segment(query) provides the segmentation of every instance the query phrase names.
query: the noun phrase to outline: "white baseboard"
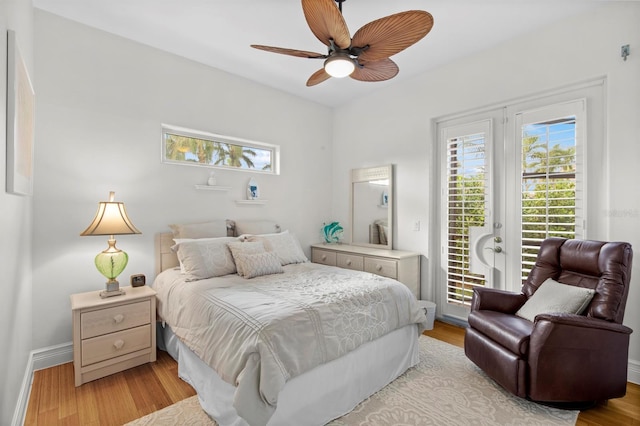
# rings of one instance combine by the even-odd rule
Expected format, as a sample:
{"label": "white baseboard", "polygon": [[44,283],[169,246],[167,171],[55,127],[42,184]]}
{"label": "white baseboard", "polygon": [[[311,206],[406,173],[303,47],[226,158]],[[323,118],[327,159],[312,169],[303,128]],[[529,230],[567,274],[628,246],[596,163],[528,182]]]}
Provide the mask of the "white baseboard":
{"label": "white baseboard", "polygon": [[12,421],[12,426],[19,426],[24,424],[25,417],[33,380],[33,375],[35,371],[51,367],[73,361],[73,347],[72,342],[62,344],[35,350],[30,352],[17,403]]}
{"label": "white baseboard", "polygon": [[30,394],[33,377],[33,350],[29,355],[25,372],[22,383],[11,424],[13,426],[18,426],[23,425]]}
{"label": "white baseboard", "polygon": [[39,349],[32,351],[33,365],[32,371],[36,371],[74,361],[73,360],[73,342],[68,342],[62,344]]}
{"label": "white baseboard", "polygon": [[633,360],[629,360],[628,365],[628,381],[636,384],[640,385],[640,362]]}

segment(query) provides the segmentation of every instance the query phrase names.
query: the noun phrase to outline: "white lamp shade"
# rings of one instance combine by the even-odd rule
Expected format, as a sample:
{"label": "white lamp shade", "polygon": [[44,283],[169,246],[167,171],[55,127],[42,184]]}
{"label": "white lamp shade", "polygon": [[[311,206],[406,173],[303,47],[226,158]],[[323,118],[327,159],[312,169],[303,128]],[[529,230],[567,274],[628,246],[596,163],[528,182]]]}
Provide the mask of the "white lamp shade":
{"label": "white lamp shade", "polygon": [[125,208],[124,203],[113,201],[114,193],[110,192],[110,201],[106,202],[99,202],[98,210],[91,224],[79,235],[84,236],[94,235],[96,236],[103,235],[114,235],[137,234],[141,233],[132,223],[128,217]]}

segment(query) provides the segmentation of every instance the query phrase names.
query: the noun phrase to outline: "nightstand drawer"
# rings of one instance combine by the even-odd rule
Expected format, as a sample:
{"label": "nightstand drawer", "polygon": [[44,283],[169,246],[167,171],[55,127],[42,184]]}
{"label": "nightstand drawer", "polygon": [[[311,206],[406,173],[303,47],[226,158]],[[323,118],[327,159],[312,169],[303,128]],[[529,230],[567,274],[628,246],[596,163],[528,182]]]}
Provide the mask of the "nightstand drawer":
{"label": "nightstand drawer", "polygon": [[151,308],[149,300],[145,301],[118,306],[94,311],[81,313],[81,338],[85,339],[119,331],[150,323],[150,314]]}
{"label": "nightstand drawer", "polygon": [[337,266],[342,268],[355,270],[362,271],[364,267],[364,257],[362,256],[348,254],[338,253],[337,256]]}
{"label": "nightstand drawer", "polygon": [[336,253],[331,251],[323,250],[314,248],[312,251],[312,262],[332,266],[336,266]]}
{"label": "nightstand drawer", "polygon": [[148,324],[143,326],[114,333],[88,339],[82,341],[82,354],[81,359],[82,366],[85,366],[150,347],[151,345],[151,325]]}
{"label": "nightstand drawer", "polygon": [[383,276],[396,279],[397,277],[397,262],[392,260],[388,260],[376,258],[364,258],[364,271],[369,272]]}

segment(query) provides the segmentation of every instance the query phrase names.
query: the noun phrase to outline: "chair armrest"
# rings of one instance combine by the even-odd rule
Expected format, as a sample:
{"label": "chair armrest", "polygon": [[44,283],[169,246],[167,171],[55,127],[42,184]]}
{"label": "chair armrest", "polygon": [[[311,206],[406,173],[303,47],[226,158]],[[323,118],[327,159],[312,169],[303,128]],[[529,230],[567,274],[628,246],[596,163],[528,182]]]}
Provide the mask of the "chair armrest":
{"label": "chair armrest", "polygon": [[490,310],[510,314],[514,313],[528,300],[524,294],[495,289],[484,287],[475,287],[471,305],[471,310]]}
{"label": "chair armrest", "polygon": [[616,323],[594,318],[587,317],[582,315],[554,313],[546,313],[537,315],[534,320],[534,328],[539,322],[546,321],[550,322],[559,327],[563,326],[582,327],[596,329],[626,334],[631,334],[633,330],[621,324]]}
{"label": "chair armrest", "polygon": [[529,397],[534,400],[543,401],[596,401],[619,397],[625,395],[627,376],[628,353],[631,329],[623,325],[593,318],[570,314],[538,314],[534,321],[534,326],[530,337],[528,358],[530,382]]}

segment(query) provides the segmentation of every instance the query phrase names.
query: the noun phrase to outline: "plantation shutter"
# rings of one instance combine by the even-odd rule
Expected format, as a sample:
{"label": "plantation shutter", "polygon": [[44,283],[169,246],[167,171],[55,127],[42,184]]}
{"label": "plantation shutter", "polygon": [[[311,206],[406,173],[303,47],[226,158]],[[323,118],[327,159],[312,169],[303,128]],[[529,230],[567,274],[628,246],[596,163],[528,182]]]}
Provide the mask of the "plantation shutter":
{"label": "plantation shutter", "polygon": [[446,180],[446,233],[446,272],[447,284],[446,297],[447,303],[469,306],[475,286],[486,286],[485,276],[470,272],[470,251],[469,228],[474,227],[483,227],[485,223],[485,212],[488,206],[489,188],[486,172],[487,160],[486,144],[491,122],[485,122],[479,131],[465,133],[464,130],[479,130],[473,128],[447,129],[450,136],[446,138],[446,155],[447,159]]}
{"label": "plantation shutter", "polygon": [[[536,121],[530,119],[535,117],[524,114],[519,118],[518,122],[521,133],[521,151],[522,155],[521,180],[521,279],[525,280],[533,266],[542,240],[551,237],[577,238],[582,228],[578,226],[582,203],[581,188],[583,183],[581,178],[579,142],[576,114],[557,115],[567,108],[561,108],[556,112],[553,106],[543,112],[554,118]],[[579,111],[582,104],[578,101],[572,105],[573,112]]]}

